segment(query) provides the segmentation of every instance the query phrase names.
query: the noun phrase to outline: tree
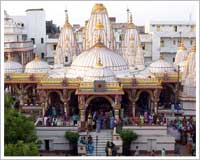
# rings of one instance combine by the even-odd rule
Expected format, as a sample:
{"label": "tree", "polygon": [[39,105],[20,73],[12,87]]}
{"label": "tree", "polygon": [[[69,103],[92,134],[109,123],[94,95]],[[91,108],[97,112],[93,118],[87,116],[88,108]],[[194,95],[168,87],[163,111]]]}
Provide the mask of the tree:
{"label": "tree", "polygon": [[5,147],[5,156],[38,156],[39,154],[38,148],[36,144],[34,143],[25,143],[22,141],[18,141],[17,144],[6,144]]}
{"label": "tree", "polygon": [[5,124],[4,122],[5,130],[5,142],[6,144],[13,143],[17,143],[17,141],[21,140],[25,142],[23,143],[36,142],[37,139],[36,132],[34,124],[31,120],[15,110],[16,109],[8,109],[5,113]]}
{"label": "tree", "polygon": [[72,147],[73,151],[73,155],[77,155],[77,143],[79,138],[79,134],[76,132],[72,132],[68,131],[66,132],[65,133],[65,137],[68,141],[69,139],[70,144]]}
{"label": "tree", "polygon": [[39,153],[36,132],[35,127],[33,121],[31,121],[31,119],[26,117],[13,108],[12,107],[14,101],[13,100],[12,96],[6,93],[5,98],[5,104],[4,102],[5,108],[5,115],[4,130],[5,134],[4,138],[5,142],[5,155],[8,156],[37,156]]}
{"label": "tree", "polygon": [[132,141],[135,141],[138,137],[138,135],[134,132],[131,130],[121,130],[120,133],[120,135],[123,141],[123,154],[125,155],[129,155],[130,146]]}
{"label": "tree", "polygon": [[5,92],[4,99],[5,109],[11,108],[14,102],[14,100],[12,96],[10,94],[6,93]]}

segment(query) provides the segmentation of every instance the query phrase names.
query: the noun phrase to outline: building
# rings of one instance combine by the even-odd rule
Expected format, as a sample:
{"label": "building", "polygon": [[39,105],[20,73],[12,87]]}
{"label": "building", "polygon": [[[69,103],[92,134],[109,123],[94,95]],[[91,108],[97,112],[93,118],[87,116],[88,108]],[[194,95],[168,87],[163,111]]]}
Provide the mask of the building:
{"label": "building", "polygon": [[13,20],[7,13],[5,10],[4,15],[5,13],[4,22],[4,59],[7,60],[9,55],[13,57],[15,61],[19,62],[24,66],[31,60],[34,58],[33,49],[34,51],[34,46],[31,40],[29,39],[28,39],[26,30],[24,28],[24,24],[19,22],[18,23]]}
{"label": "building", "polygon": [[[5,91],[15,96],[19,103],[18,107],[21,112],[30,115],[34,113],[37,118],[35,122],[39,138],[42,142],[41,151],[60,151],[65,152],[69,146],[68,141],[64,139],[64,131],[71,130],[75,132],[84,131],[89,131],[95,140],[96,134],[88,128],[88,116],[96,112],[98,116],[102,114],[108,114],[118,122],[125,122],[125,119],[131,119],[131,123],[124,123],[123,129],[133,130],[140,135],[139,139],[131,145],[131,150],[134,151],[137,145],[144,152],[154,150],[159,151],[164,147],[168,153],[174,153],[175,147],[175,137],[167,133],[168,127],[165,120],[160,120],[152,125],[140,125],[139,118],[146,114],[161,116],[161,118],[167,117],[171,119],[175,119],[174,110],[171,109],[172,104],[178,105],[182,105],[183,109],[178,114],[180,118],[192,116],[195,121],[196,115],[196,97],[195,93],[196,85],[196,43],[194,40],[192,49],[186,49],[184,39],[180,39],[180,42],[175,59],[176,64],[166,61],[162,55],[156,60],[151,62],[149,66],[145,66],[144,60],[144,56],[141,39],[133,23],[131,16],[126,28],[123,41],[122,54],[117,53],[115,49],[115,39],[108,16],[106,7],[102,4],[95,4],[92,9],[91,16],[86,25],[86,30],[82,32],[83,42],[83,50],[79,55],[78,53],[72,62],[71,57],[75,54],[73,49],[78,49],[78,44],[75,48],[76,41],[67,14],[66,21],[60,33],[55,53],[56,64],[51,68],[46,61],[41,60],[37,54],[35,59],[26,64],[25,69],[20,68],[20,64],[10,59],[4,64],[5,74]],[[111,140],[121,148],[122,142],[119,134],[115,133],[115,129],[105,126],[106,129],[110,128],[109,132],[103,131],[98,134],[102,143],[98,145],[98,150],[97,155],[105,155],[105,147],[107,140]],[[55,127],[42,119],[48,116],[59,116]],[[74,125],[71,119],[75,116],[79,117],[78,123]],[[62,120],[61,116],[66,116],[70,120]],[[68,65],[63,62],[69,62],[70,61]]]}

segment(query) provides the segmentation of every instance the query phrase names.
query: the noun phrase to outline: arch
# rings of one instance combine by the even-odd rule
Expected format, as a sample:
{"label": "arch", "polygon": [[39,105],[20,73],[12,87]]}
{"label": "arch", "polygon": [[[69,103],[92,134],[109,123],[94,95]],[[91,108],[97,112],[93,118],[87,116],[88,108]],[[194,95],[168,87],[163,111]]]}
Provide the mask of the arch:
{"label": "arch", "polygon": [[154,100],[153,92],[150,90],[140,90],[136,93],[136,97],[135,102],[138,101],[139,97],[142,92],[147,92],[150,96],[150,98],[153,102]]}
{"label": "arch", "polygon": [[47,96],[49,99],[49,95],[53,92],[55,92],[60,96],[60,100],[64,103],[63,95],[61,91],[56,90],[52,90],[47,92]]}
{"label": "arch", "polygon": [[167,83],[165,85],[171,89],[174,94],[176,93],[175,87],[171,84]]}
{"label": "arch", "polygon": [[141,90],[136,94],[137,96],[136,95],[135,105],[136,103],[135,111],[135,115],[138,116],[145,113],[146,112],[152,112],[152,103],[154,99],[153,96],[153,92],[149,90]]}
{"label": "arch", "polygon": [[85,105],[86,103],[86,108],[91,101],[92,100],[98,97],[102,97],[106,99],[110,102],[110,103],[113,108],[114,101],[111,97],[107,96],[92,96],[87,99]]}

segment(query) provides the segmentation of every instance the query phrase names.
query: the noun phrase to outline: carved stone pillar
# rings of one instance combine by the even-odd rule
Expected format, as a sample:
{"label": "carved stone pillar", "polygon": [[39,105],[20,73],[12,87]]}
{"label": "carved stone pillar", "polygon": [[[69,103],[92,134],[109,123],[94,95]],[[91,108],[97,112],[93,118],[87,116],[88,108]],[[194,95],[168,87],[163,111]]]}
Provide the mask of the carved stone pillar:
{"label": "carved stone pillar", "polygon": [[153,93],[154,97],[154,113],[157,114],[158,112],[158,104],[159,98],[161,91],[162,90],[157,89],[156,90],[155,89]]}
{"label": "carved stone pillar", "polygon": [[135,109],[136,105],[135,102],[136,101],[132,102],[132,116],[135,117]]}
{"label": "carved stone pillar", "polygon": [[132,116],[135,117],[136,103],[136,90],[132,90],[131,94],[132,108]]}
{"label": "carved stone pillar", "polygon": [[113,105],[114,109],[115,120],[116,118],[118,121],[119,117],[119,113],[121,108],[121,96],[120,95],[116,95],[115,97],[115,101]]}
{"label": "carved stone pillar", "polygon": [[79,105],[79,111],[80,119],[80,123],[81,127],[80,125],[81,130],[84,130],[85,128],[85,96],[82,95],[78,97]]}

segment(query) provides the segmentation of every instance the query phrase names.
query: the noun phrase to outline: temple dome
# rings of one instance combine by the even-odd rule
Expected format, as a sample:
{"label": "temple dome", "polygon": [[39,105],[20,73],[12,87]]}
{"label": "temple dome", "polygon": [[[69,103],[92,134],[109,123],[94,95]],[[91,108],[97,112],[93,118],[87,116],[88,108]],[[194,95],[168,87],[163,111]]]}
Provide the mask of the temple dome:
{"label": "temple dome", "polygon": [[174,72],[175,70],[174,66],[172,66],[174,65],[164,60],[162,56],[160,59],[150,64],[148,68],[150,71],[150,72],[155,73],[165,73]]}
{"label": "temple dome", "polygon": [[25,71],[27,73],[46,73],[48,72],[50,68],[47,62],[40,60],[38,55],[36,55],[34,60],[26,64]]}
{"label": "temple dome", "polygon": [[109,69],[113,71],[116,76],[127,76],[130,74],[128,68],[128,66],[124,59],[118,54],[114,52],[106,47],[100,42],[97,42],[93,47],[88,50],[87,50],[82,53],[74,60],[68,73],[69,74],[74,77],[84,77],[85,73],[90,71],[90,69],[94,68],[98,59],[100,58],[104,67]]}
{"label": "temple dome", "polygon": [[23,68],[21,64],[12,60],[13,59],[9,56],[7,61],[5,62],[4,63],[4,69],[5,73],[22,73],[23,72]]}
{"label": "temple dome", "polygon": [[102,63],[101,64],[101,60],[99,57],[98,63],[95,65],[97,66],[95,66],[89,70],[87,71],[89,72],[85,72],[85,75],[83,79],[85,81],[91,81],[100,80],[104,80],[108,82],[111,82],[116,81],[115,75],[113,71],[111,69],[104,67]]}

